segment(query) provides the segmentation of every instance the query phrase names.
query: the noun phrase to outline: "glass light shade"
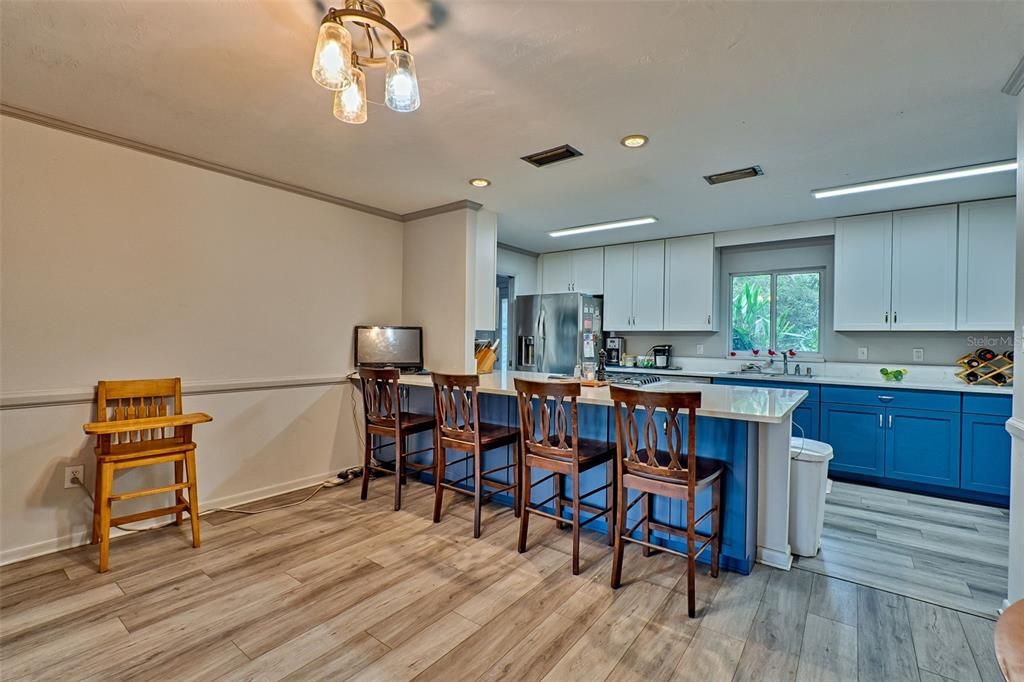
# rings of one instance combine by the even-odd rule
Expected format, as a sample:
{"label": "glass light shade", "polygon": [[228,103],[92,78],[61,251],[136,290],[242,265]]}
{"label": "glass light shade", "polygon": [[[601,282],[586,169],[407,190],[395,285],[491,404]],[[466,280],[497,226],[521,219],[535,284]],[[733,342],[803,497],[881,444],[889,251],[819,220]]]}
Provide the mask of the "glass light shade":
{"label": "glass light shade", "polygon": [[419,108],[420,102],[418,84],[413,57],[409,52],[399,49],[393,49],[388,56],[385,91],[385,103],[391,109],[398,112],[412,112]]}
{"label": "glass light shade", "polygon": [[352,70],[349,84],[335,93],[333,111],[335,118],[347,123],[360,124],[367,121],[367,105],[365,85],[365,76],[360,69],[356,68]]}
{"label": "glass light shade", "polygon": [[321,24],[312,67],[312,77],[321,86],[330,90],[341,90],[351,79],[351,55],[352,49],[350,32],[341,25],[332,21]]}

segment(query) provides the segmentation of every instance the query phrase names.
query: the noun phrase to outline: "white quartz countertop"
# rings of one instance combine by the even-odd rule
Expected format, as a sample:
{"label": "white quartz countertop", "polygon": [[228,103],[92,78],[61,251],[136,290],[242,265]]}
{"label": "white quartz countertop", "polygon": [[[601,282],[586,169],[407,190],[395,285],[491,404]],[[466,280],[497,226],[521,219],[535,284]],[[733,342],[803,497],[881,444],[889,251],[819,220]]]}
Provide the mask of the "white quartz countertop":
{"label": "white quartz countertop", "polygon": [[[808,395],[807,391],[799,390],[732,386],[665,380],[636,390],[663,392],[668,391],[701,392],[702,407],[696,413],[702,416],[766,423],[781,423]],[[550,374],[509,371],[480,375],[480,393],[515,396],[514,379],[519,378],[537,381],[547,381]],[[579,403],[608,406],[612,405],[608,387],[582,387]],[[399,382],[404,385],[432,387],[430,375],[403,375]]]}
{"label": "white quartz countertop", "polygon": [[[768,376],[762,375],[736,374],[728,370],[674,368],[666,369],[627,367],[609,367],[608,371],[612,373],[641,374],[645,373],[680,377],[741,379],[747,381],[789,382],[797,383],[857,386],[885,389],[907,389],[1012,395],[1012,386],[969,385],[953,377],[954,369],[949,368],[947,377],[944,372],[936,371],[930,367],[919,369],[911,365],[909,374],[901,382],[887,381],[874,369],[865,372],[835,373],[815,374],[810,377],[780,374]],[[892,364],[893,369],[904,367]]]}

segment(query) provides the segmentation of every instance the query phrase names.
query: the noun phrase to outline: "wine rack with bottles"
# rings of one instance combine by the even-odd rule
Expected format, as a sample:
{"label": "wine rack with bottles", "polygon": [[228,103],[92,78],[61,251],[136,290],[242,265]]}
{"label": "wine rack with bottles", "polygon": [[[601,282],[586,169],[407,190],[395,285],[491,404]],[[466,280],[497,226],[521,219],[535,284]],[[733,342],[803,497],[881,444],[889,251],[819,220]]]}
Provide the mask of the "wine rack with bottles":
{"label": "wine rack with bottles", "polygon": [[999,353],[983,348],[960,357],[956,362],[962,369],[956,373],[956,377],[969,384],[978,384],[1002,386],[1012,385],[1013,379],[1014,354],[1012,350]]}

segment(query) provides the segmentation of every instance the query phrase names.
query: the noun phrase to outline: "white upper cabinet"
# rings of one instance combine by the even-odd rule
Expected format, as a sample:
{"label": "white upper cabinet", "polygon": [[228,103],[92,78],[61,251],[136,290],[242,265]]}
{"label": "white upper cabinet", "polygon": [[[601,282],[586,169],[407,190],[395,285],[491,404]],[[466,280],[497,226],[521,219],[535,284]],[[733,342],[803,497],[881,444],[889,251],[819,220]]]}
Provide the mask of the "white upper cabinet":
{"label": "white upper cabinet", "polygon": [[634,259],[634,244],[611,246],[604,248],[604,280],[605,286],[603,320],[603,330],[608,331],[625,331],[632,328],[634,279],[633,273]]}
{"label": "white upper cabinet", "polygon": [[605,248],[604,271],[604,329],[610,331],[654,331],[663,329],[664,311],[664,275],[665,241],[651,241]]}
{"label": "white upper cabinet", "polygon": [[973,331],[1008,331],[1014,329],[1015,251],[1013,247],[1016,238],[1015,199],[1008,198],[959,204],[957,315],[957,329]]}
{"label": "white upper cabinet", "polygon": [[920,209],[836,219],[835,231],[834,329],[838,331],[894,330],[899,331],[943,331],[956,329],[957,302],[957,205],[948,205]]}
{"label": "white upper cabinet", "polygon": [[665,251],[665,241],[635,243],[634,278],[633,309],[633,329],[640,331],[662,330],[664,326]]}
{"label": "white upper cabinet", "polygon": [[604,247],[585,249],[572,251],[572,276],[573,280],[572,291],[596,295],[604,294]]}
{"label": "white upper cabinet", "polygon": [[714,235],[709,234],[666,240],[665,245],[665,284],[664,329],[674,331],[718,331],[717,305],[719,286],[719,258],[714,243]]}
{"label": "white upper cabinet", "polygon": [[897,331],[943,331],[956,329],[957,272],[957,205],[947,205],[892,213],[892,284],[891,329]]}
{"label": "white upper cabinet", "polygon": [[603,293],[604,283],[604,248],[597,248],[543,254],[540,258],[542,285],[542,294],[573,292],[599,295]]}
{"label": "white upper cabinet", "polygon": [[542,294],[561,293],[571,291],[572,275],[572,252],[543,253],[540,258],[542,289]]}
{"label": "white upper cabinet", "polygon": [[878,214],[837,219],[835,223],[834,329],[838,331],[890,330],[892,257],[892,213]]}

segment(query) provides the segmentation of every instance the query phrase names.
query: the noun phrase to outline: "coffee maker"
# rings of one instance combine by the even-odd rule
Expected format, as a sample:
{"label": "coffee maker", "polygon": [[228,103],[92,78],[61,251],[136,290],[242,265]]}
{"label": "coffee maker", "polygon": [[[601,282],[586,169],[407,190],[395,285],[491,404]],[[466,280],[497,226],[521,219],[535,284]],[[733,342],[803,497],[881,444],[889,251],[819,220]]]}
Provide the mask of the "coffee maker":
{"label": "coffee maker", "polygon": [[622,364],[625,352],[625,337],[609,336],[606,340],[607,366],[621,366]]}
{"label": "coffee maker", "polygon": [[652,347],[654,364],[655,368],[663,369],[669,367],[671,359],[671,352],[672,346],[668,343],[663,345],[656,345]]}

